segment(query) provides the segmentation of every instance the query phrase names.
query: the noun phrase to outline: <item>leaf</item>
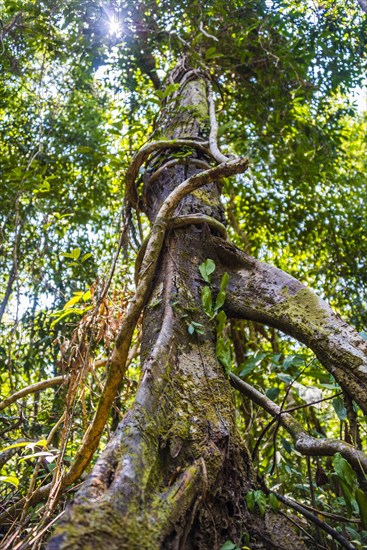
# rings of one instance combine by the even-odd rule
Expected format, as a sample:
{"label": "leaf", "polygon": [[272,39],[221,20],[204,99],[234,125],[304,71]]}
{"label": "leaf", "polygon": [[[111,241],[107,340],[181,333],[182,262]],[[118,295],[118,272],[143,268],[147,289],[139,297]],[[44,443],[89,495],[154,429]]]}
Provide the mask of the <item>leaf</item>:
{"label": "leaf", "polygon": [[89,258],[93,257],[93,254],[91,253],[87,253],[83,255],[80,261],[83,263],[89,259]]}
{"label": "leaf", "polygon": [[349,487],[353,488],[356,482],[356,475],[350,464],[344,459],[340,453],[335,453],[333,460],[333,464],[335,471],[340,478],[346,482]]}
{"label": "leaf", "polygon": [[19,463],[23,462],[26,460],[34,458],[44,457],[49,462],[53,461],[56,457],[57,456],[49,452],[43,451],[44,452],[40,452],[42,451],[38,452],[23,456],[19,461]]}
{"label": "leaf", "polygon": [[236,544],[229,540],[228,539],[220,548],[220,550],[236,550],[237,546]]}
{"label": "leaf", "polygon": [[268,496],[268,500],[271,508],[274,513],[278,512],[280,507],[280,504],[275,494],[274,493],[270,493]]}
{"label": "leaf", "polygon": [[81,250],[78,248],[76,248],[71,251],[71,255],[72,259],[77,260],[79,257],[81,253]]}
{"label": "leaf", "polygon": [[229,281],[230,278],[228,273],[226,272],[225,272],[222,277],[220,287],[220,291],[225,291],[228,285]]}
{"label": "leaf", "polygon": [[248,358],[244,364],[244,369],[240,372],[239,376],[245,376],[254,370],[261,362],[267,355],[267,353],[263,352],[256,352],[256,353],[252,355]]}
{"label": "leaf", "polygon": [[291,454],[293,449],[292,448],[291,444],[286,439],[282,438],[281,440],[284,448],[289,454]]}
{"label": "leaf", "polygon": [[222,336],[217,338],[216,347],[216,355],[221,364],[225,367],[226,371],[232,370],[231,369],[232,365],[230,349],[230,343],[225,341]]}
{"label": "leaf", "polygon": [[276,375],[281,380],[287,384],[289,384],[293,381],[293,377],[285,374],[280,373]]}
{"label": "leaf", "polygon": [[367,496],[364,491],[357,487],[355,490],[355,496],[358,506],[361,518],[361,519],[364,529],[367,529]]}
{"label": "leaf", "polygon": [[245,498],[248,509],[251,512],[253,512],[255,507],[255,496],[254,491],[251,491],[247,493]]}
{"label": "leaf", "polygon": [[212,294],[211,289],[207,286],[205,286],[202,290],[202,304],[204,312],[210,317],[212,317],[213,313]]}
{"label": "leaf", "polygon": [[277,398],[280,392],[280,389],[276,387],[271,387],[273,388],[269,388],[266,392],[266,396],[273,401]]}
{"label": "leaf", "polygon": [[331,474],[331,476],[337,477],[337,481],[340,488],[342,492],[346,507],[349,516],[351,516],[353,512],[353,503],[357,504],[353,497],[352,493],[350,488],[344,480],[335,474]]}
{"label": "leaf", "polygon": [[347,411],[344,405],[343,399],[339,397],[336,397],[332,402],[335,411],[337,415],[341,421],[345,421],[347,417]]}
{"label": "leaf", "polygon": [[218,336],[222,335],[223,331],[224,331],[227,320],[227,317],[224,311],[222,310],[217,314],[216,318],[217,324],[217,334]]}
{"label": "leaf", "polygon": [[27,446],[29,442],[21,442],[19,443],[13,444],[9,446],[5,447],[1,449],[0,448],[0,453],[14,448],[25,447]]}
{"label": "leaf", "polygon": [[14,485],[17,489],[19,485],[19,480],[17,477],[13,476],[0,476],[0,482],[8,483]]}
{"label": "leaf", "polygon": [[75,248],[69,253],[62,253],[61,256],[67,258],[69,258],[73,260],[77,260],[79,257],[81,253],[81,251],[79,248]]}
{"label": "leaf", "polygon": [[365,340],[367,340],[367,332],[363,330],[364,331],[362,331],[358,334]]}
{"label": "leaf", "polygon": [[208,283],[210,282],[210,275],[215,271],[216,267],[215,263],[212,259],[208,259],[200,265],[199,268],[200,273],[203,279]]}
{"label": "leaf", "polygon": [[67,309],[71,307],[77,303],[82,299],[83,293],[81,292],[77,292],[73,298],[72,298],[65,304],[63,310]]}
{"label": "leaf", "polygon": [[195,330],[194,326],[190,323],[188,326],[188,332],[191,336],[195,331]]}
{"label": "leaf", "polygon": [[215,312],[219,311],[220,308],[224,305],[226,297],[226,292],[220,290],[217,296],[215,304],[214,309]]}
{"label": "leaf", "polygon": [[261,516],[263,517],[265,513],[266,509],[267,499],[266,501],[266,496],[263,492],[262,490],[255,490],[254,493],[255,502],[258,507]]}

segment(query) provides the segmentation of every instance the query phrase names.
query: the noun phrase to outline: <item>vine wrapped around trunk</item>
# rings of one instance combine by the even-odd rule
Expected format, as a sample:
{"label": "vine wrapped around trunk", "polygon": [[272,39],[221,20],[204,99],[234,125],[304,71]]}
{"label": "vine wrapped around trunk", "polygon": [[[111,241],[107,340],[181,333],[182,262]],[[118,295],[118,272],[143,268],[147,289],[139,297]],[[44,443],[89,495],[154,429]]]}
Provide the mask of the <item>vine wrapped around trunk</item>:
{"label": "vine wrapped around trunk", "polygon": [[[172,202],[171,197],[176,196],[183,182],[202,172],[200,163],[210,163],[215,156],[201,146],[192,148],[183,162],[174,162],[175,148],[169,140],[163,150],[156,151],[145,166],[142,200],[130,192],[143,207],[154,227],[160,219],[162,203],[173,204],[176,209],[172,214],[187,219],[188,225],[173,224],[166,236],[148,302],[144,312],[141,357],[143,374],[135,403],[121,423],[58,527],[48,548],[193,548],[208,549],[219,548],[227,539],[240,540],[245,531],[258,548],[290,548],[290,526],[284,519],[270,512],[263,517],[249,513],[245,503],[245,494],[256,487],[256,480],[248,453],[237,432],[232,392],[226,375],[216,356],[216,330],[213,322],[209,323],[201,305],[202,282],[198,266],[208,258],[207,245],[212,233],[224,236],[221,224],[224,220],[220,199],[220,176],[229,175],[226,166],[239,166],[238,172],[247,168],[247,161],[239,159],[228,160],[223,154],[218,169],[206,170],[218,178],[209,177],[201,189],[182,196],[179,204]],[[157,126],[167,139],[205,142],[204,129],[208,124],[210,91],[207,77],[202,72],[190,71],[181,66],[172,77],[181,84],[174,107],[166,107]],[[145,252],[139,278],[144,277],[149,252]],[[193,322],[205,329],[190,334],[187,327]],[[217,223],[205,223],[208,217]],[[299,549],[304,546],[299,538]]]}

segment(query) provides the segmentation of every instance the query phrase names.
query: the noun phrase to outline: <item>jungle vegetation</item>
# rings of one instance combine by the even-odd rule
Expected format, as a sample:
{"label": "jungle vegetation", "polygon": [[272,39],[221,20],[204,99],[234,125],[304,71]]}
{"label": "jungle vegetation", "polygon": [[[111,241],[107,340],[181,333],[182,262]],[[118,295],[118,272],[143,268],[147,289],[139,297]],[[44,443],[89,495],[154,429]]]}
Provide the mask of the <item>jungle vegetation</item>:
{"label": "jungle vegetation", "polygon": [[0,437],[0,547],[6,549],[175,549],[226,550],[267,548],[358,549],[367,548],[367,292],[366,107],[356,101],[366,84],[366,0],[105,1],[5,0],[0,2]]}

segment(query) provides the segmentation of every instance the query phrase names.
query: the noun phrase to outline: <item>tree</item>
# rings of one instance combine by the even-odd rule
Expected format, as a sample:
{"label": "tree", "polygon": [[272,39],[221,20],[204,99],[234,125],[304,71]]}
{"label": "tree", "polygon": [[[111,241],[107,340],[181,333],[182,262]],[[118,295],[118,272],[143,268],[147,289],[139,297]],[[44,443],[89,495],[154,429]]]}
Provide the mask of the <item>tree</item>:
{"label": "tree", "polygon": [[[220,197],[222,185],[230,187],[229,177],[246,172],[248,158],[224,155],[218,148],[213,83],[209,68],[214,59],[226,68],[232,44],[239,50],[241,42],[227,40],[219,50],[205,43],[216,38],[200,24],[203,55],[189,51],[168,75],[166,86],[159,94],[163,106],[155,123],[153,136],[135,155],[126,172],[125,225],[120,238],[120,248],[132,224],[132,208],[144,212],[151,225],[150,237],[145,240],[136,261],[137,287],[120,325],[115,347],[107,360],[107,375],[94,416],[67,471],[63,464],[65,448],[61,445],[52,482],[28,493],[27,501],[16,502],[10,511],[27,510],[48,496],[45,518],[49,520],[61,493],[78,480],[94,457],[116,395],[124,379],[130,347],[143,309],[141,344],[142,375],[135,401],[120,423],[62,520],[48,547],[52,548],[87,547],[215,548],[248,543],[256,547],[304,547],[305,543],[292,532],[287,521],[276,513],[278,499],[317,522],[317,517],[280,494],[270,491],[264,481],[257,480],[248,450],[241,441],[236,423],[231,384],[273,416],[277,423],[274,438],[280,425],[290,432],[296,450],[307,456],[332,456],[347,507],[354,498],[362,517],[365,512],[364,478],[367,458],[358,446],[358,422],[351,403],[366,415],[366,341],[307,287],[288,274],[245,253],[228,240]],[[349,423],[356,430],[349,443],[343,440],[311,437],[297,420],[282,411],[291,388],[299,374],[288,380],[288,388],[280,406],[230,371],[234,355],[242,373],[243,353],[236,346],[235,331],[244,337],[234,319],[255,322],[258,332],[262,323],[290,335],[310,348],[339,386],[350,408]],[[70,414],[83,373],[83,362],[79,358],[90,344],[82,330],[91,328],[109,290],[105,285],[90,315],[82,308],[84,323],[73,334],[76,350],[70,358],[62,443],[66,442]],[[140,5],[129,12],[135,28],[129,48],[144,44],[145,53],[135,52],[134,63],[158,88],[159,80],[153,64],[153,48],[143,21],[149,16]],[[258,43],[250,55],[260,60],[257,48],[280,61],[276,53],[268,51],[262,40],[263,26],[257,22]],[[355,548],[341,533],[319,520],[318,524],[345,547]],[[307,96],[311,85],[297,73],[297,82],[290,85],[287,94],[299,89]],[[284,72],[277,81],[281,90],[293,68],[284,55]],[[239,67],[235,79],[252,79],[250,65]],[[325,98],[340,85],[340,77],[336,74],[326,86]],[[79,267],[80,248],[66,254],[71,260],[70,267]],[[57,321],[85,296],[81,292],[67,304]],[[359,477],[362,489],[347,498],[355,474]],[[4,303],[6,308],[14,278],[12,268]],[[277,143],[265,137],[264,142],[275,155]],[[282,35],[277,28],[277,47],[283,51],[285,47]],[[214,3],[212,8],[224,22],[227,15]],[[302,132],[307,135],[307,114],[303,113]],[[330,163],[329,152],[321,152],[319,159]],[[320,173],[310,174],[310,182],[320,182]],[[339,129],[331,128],[325,126],[335,140]],[[287,168],[277,166],[278,177],[287,173]],[[267,497],[275,510],[265,512]],[[306,153],[302,148],[294,153],[297,159]],[[299,117],[297,109],[284,115]],[[141,192],[138,186],[139,174],[144,182]],[[252,5],[249,14],[259,16]],[[173,13],[180,11],[181,6],[174,6]],[[254,124],[264,124],[254,116]]]}

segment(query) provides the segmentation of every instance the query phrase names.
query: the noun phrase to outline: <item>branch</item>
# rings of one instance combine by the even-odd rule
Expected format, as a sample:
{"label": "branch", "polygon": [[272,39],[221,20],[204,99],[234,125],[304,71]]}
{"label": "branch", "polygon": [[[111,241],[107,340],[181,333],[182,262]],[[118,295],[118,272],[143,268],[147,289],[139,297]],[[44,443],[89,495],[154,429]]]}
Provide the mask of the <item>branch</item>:
{"label": "branch", "polygon": [[38,382],[20,390],[12,395],[8,397],[0,403],[0,411],[2,410],[23,397],[29,394],[38,392],[49,388],[58,385],[63,384],[68,379],[64,376],[59,376]]}
{"label": "branch", "polygon": [[[224,225],[216,219],[210,216],[202,214],[190,214],[188,215],[182,215],[173,217],[170,221],[169,225],[169,229],[175,229],[184,227],[190,225],[195,225],[206,224],[214,230],[219,233],[221,237],[225,240],[227,239],[227,232]],[[150,234],[144,241],[137,255],[135,263],[135,284],[137,284],[142,263],[150,236]]]}
{"label": "branch", "polygon": [[288,412],[282,411],[280,407],[253,387],[242,380],[231,372],[229,373],[232,385],[278,420],[279,424],[289,432],[293,439],[296,450],[307,456],[332,456],[338,452],[346,459],[357,473],[363,472],[367,474],[367,456],[361,451],[343,441],[336,439],[318,439],[308,434],[300,423],[293,418]]}
{"label": "branch", "polygon": [[348,541],[345,537],[335,530],[328,524],[323,521],[318,517],[298,503],[273,491],[267,491],[273,493],[279,501],[288,506],[292,508],[311,521],[316,525],[329,534],[336,540],[340,543],[342,547],[348,550],[356,550],[356,547]]}
{"label": "branch", "polygon": [[206,146],[208,142],[202,142],[190,139],[175,139],[171,140],[166,140],[152,141],[141,148],[135,155],[127,171],[125,181],[126,191],[125,191],[128,202],[135,208],[138,206],[138,195],[135,186],[135,181],[138,176],[140,168],[154,151],[174,148],[191,147],[195,149],[199,149],[207,155],[211,156],[210,150]]}
{"label": "branch", "polygon": [[313,350],[321,363],[334,377],[346,393],[356,402],[367,415],[367,344],[356,331],[331,310],[329,305],[311,290],[296,279],[281,270],[252,258],[229,243],[212,236],[217,249],[218,257],[230,275],[225,308],[228,317],[248,319],[274,327],[295,338]]}

